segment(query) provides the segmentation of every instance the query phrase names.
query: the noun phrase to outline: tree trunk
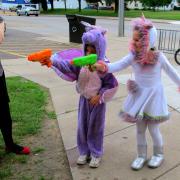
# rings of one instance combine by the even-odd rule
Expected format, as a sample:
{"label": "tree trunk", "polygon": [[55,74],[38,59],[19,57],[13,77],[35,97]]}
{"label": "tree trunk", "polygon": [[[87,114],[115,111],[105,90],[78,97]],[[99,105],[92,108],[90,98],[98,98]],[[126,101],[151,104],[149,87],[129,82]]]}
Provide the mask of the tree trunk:
{"label": "tree trunk", "polygon": [[98,1],[96,6],[97,8],[97,13],[99,10],[99,6]]}
{"label": "tree trunk", "polygon": [[81,0],[78,0],[79,8],[79,12],[81,12]]}
{"label": "tree trunk", "polygon": [[49,0],[49,1],[51,5],[51,10],[54,10],[54,5],[53,0]]}
{"label": "tree trunk", "polygon": [[48,7],[47,6],[47,1],[45,0],[41,0],[42,7],[43,11],[47,11]]}
{"label": "tree trunk", "polygon": [[64,0],[65,10],[66,11],[67,10],[66,1],[67,0]]}
{"label": "tree trunk", "polygon": [[115,13],[118,13],[119,5],[119,0],[115,0]]}

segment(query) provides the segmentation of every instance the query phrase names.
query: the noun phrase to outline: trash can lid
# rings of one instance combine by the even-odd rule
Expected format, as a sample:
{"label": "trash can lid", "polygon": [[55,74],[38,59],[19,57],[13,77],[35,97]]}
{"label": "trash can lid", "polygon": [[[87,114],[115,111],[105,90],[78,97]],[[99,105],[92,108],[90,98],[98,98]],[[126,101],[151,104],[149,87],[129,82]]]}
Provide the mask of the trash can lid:
{"label": "trash can lid", "polygon": [[90,24],[95,25],[96,21],[96,19],[91,17],[79,15],[76,15],[77,21],[80,23],[82,21],[90,23]]}
{"label": "trash can lid", "polygon": [[66,17],[68,21],[74,20],[78,20],[77,19],[76,15],[68,14],[66,14]]}

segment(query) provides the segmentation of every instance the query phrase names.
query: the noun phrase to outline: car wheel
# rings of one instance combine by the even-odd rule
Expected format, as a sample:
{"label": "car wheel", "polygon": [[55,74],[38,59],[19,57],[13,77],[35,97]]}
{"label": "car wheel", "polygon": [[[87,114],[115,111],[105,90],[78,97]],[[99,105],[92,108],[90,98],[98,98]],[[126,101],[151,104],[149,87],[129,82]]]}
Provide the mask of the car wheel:
{"label": "car wheel", "polygon": [[37,16],[38,16],[38,14],[34,15]]}
{"label": "car wheel", "polygon": [[17,12],[17,15],[20,16],[20,13]]}

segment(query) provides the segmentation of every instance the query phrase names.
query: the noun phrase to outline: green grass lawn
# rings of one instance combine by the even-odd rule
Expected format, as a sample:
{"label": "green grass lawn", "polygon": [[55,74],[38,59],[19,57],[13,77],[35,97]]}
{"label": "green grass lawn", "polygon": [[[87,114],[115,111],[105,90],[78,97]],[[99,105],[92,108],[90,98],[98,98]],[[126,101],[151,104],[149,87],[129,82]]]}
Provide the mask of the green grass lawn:
{"label": "green grass lawn", "polygon": [[20,77],[14,77],[12,78],[8,78],[7,80],[8,90],[10,98],[10,105],[11,113],[14,124],[14,133],[17,138],[20,138],[25,135],[30,134],[35,134],[39,130],[41,123],[42,120],[45,114],[45,109],[48,93],[41,87],[39,85]]}
{"label": "green grass lawn", "polygon": [[[39,85],[20,77],[12,77],[6,79],[9,94],[10,100],[10,105],[11,113],[13,121],[13,135],[15,142],[22,144],[22,141],[26,141],[25,140],[27,136],[36,134],[40,130],[42,121],[46,115],[50,115],[51,116],[55,114],[52,112],[47,112],[46,107],[47,102],[48,98],[48,91],[44,88],[40,87]],[[16,156],[15,154],[6,154],[4,151],[4,141],[3,141],[1,133],[0,134],[0,167],[1,165],[0,172],[0,179],[6,179],[7,177],[12,175],[11,169],[11,165],[14,163],[26,163],[29,157],[24,155],[20,156]]]}
{"label": "green grass lawn", "polygon": [[[150,11],[132,10],[128,10],[130,11],[125,11],[125,17],[133,18],[141,16],[141,15],[143,11],[144,15],[148,18],[155,19],[159,19],[176,20],[180,20],[180,11]],[[100,11],[94,10],[84,10],[84,9],[80,12],[76,9],[69,9],[66,11],[63,9],[56,9],[54,10],[49,10],[46,12],[42,12],[42,14],[55,15],[75,14],[77,14],[89,16],[102,16],[117,17],[117,13],[114,13],[114,11],[104,10],[98,10]]]}
{"label": "green grass lawn", "polygon": [[141,16],[141,13],[143,12],[146,18],[157,19],[175,20],[180,20],[180,11],[155,11],[157,12],[150,11],[139,11],[133,10],[135,11],[125,11],[125,17],[131,17],[129,18],[137,17]]}

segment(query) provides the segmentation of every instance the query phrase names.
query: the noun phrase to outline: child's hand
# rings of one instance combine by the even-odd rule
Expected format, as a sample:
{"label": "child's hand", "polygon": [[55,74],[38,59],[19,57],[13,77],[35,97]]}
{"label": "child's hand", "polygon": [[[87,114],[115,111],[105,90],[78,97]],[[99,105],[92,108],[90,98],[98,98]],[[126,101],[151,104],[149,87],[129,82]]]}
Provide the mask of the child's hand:
{"label": "child's hand", "polygon": [[93,97],[92,97],[89,102],[90,102],[91,105],[98,105],[99,104],[100,96],[101,95],[97,95]]}
{"label": "child's hand", "polygon": [[92,72],[96,71],[96,68],[92,65],[88,65],[88,68],[90,72]]}
{"label": "child's hand", "polygon": [[100,61],[92,65],[93,69],[97,70],[95,71],[103,72],[103,73],[107,71],[107,67],[106,63],[102,62],[104,61]]}
{"label": "child's hand", "polygon": [[52,67],[51,66],[52,64],[50,60],[48,59],[44,59],[39,61],[42,66]]}

